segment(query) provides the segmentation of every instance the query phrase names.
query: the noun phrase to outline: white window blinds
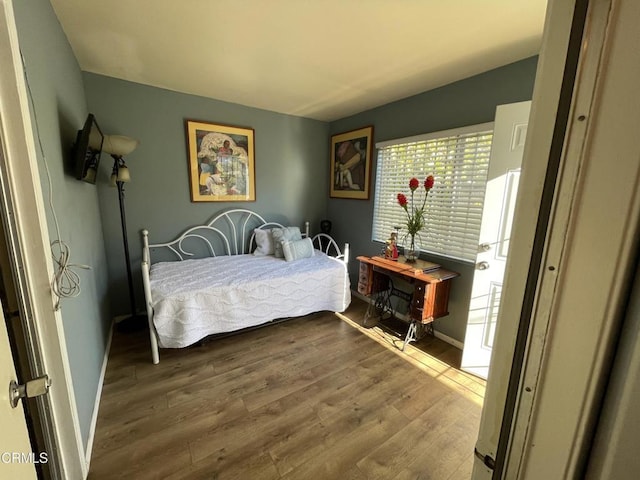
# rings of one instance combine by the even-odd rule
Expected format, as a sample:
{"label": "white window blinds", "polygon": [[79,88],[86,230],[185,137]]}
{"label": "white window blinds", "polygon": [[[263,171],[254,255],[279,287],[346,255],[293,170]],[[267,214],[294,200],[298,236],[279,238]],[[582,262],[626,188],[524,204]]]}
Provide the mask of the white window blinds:
{"label": "white window blinds", "polygon": [[413,176],[420,180],[421,187],[416,192],[416,200],[423,198],[422,182],[429,175],[434,175],[435,183],[429,195],[425,209],[426,228],[421,232],[418,244],[422,250],[465,261],[475,261],[478,243],[494,124],[490,123],[376,144],[378,152],[375,203],[372,236],[374,240],[384,242],[396,227],[400,227],[399,243],[403,244],[406,233],[406,214],[397,201],[397,193],[404,193],[410,199],[409,181]]}

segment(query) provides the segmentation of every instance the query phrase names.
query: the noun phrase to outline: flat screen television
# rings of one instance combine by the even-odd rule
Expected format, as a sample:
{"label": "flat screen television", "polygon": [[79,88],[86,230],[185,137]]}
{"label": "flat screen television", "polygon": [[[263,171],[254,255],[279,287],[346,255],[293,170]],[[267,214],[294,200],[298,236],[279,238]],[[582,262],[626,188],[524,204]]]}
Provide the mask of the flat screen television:
{"label": "flat screen television", "polygon": [[76,142],[73,149],[73,154],[76,178],[95,185],[104,137],[93,114],[89,114],[85,122],[83,129],[78,131]]}

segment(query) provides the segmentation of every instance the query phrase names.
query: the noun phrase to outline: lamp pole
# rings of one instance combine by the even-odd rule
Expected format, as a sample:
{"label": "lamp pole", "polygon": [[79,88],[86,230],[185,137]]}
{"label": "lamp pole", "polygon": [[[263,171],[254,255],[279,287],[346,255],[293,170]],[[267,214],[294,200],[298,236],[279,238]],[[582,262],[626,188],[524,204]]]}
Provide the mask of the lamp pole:
{"label": "lamp pole", "polygon": [[133,282],[130,258],[126,222],[126,217],[124,203],[124,182],[118,180],[117,183],[118,192],[122,231],[127,274],[130,302],[130,306],[131,316],[135,318],[136,312],[135,297],[134,293]]}
{"label": "lamp pole", "polygon": [[119,331],[126,332],[131,332],[143,329],[145,325],[143,317],[136,314],[136,306],[134,290],[127,231],[125,207],[125,200],[124,181],[117,178],[121,178],[120,170],[123,166],[126,170],[122,157],[112,155],[114,159],[114,166],[113,170],[116,176],[116,183],[118,194],[122,233],[127,275],[130,306],[130,316],[118,322],[117,327]]}
{"label": "lamp pole", "polygon": [[147,325],[146,316],[136,315],[136,306],[128,240],[126,224],[126,220],[124,196],[124,183],[129,182],[130,178],[129,171],[124,161],[123,156],[132,152],[137,146],[139,142],[132,138],[120,135],[104,135],[102,146],[102,151],[111,155],[114,161],[111,177],[111,186],[117,187],[118,193],[122,233],[127,273],[130,307],[130,315],[117,323],[117,330],[124,332],[131,332],[143,329]]}

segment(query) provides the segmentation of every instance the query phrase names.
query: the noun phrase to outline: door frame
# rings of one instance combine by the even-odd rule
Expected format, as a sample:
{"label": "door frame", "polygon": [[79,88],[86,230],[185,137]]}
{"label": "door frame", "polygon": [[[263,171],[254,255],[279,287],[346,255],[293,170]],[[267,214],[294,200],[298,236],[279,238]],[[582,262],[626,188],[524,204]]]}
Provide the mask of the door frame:
{"label": "door frame", "polygon": [[[552,475],[571,478],[583,478],[593,438],[593,427],[598,419],[629,296],[639,245],[637,235],[640,230],[640,147],[636,128],[640,121],[640,98],[637,93],[640,70],[637,52],[637,21],[640,16],[640,4],[629,0],[589,0],[585,16],[585,24],[558,175],[558,180],[545,242],[530,331],[527,337],[510,444],[507,449],[505,478],[547,478]],[[562,419],[562,428],[558,429],[558,419]]]}
{"label": "door frame", "polygon": [[[503,423],[510,429],[512,422],[510,415],[516,394],[510,380],[521,372],[522,362],[516,358],[520,354],[519,333],[523,327],[523,318],[529,318],[525,309],[528,301],[527,295],[531,289],[528,283],[536,280],[535,276],[539,270],[541,261],[536,240],[537,228],[546,228],[549,217],[541,217],[541,210],[545,205],[544,193],[555,189],[555,175],[547,177],[552,146],[557,140],[556,123],[563,106],[562,92],[568,82],[573,85],[574,77],[565,80],[565,70],[575,6],[576,0],[549,0],[546,15],[542,46],[538,61],[526,143],[523,157],[518,196],[511,235],[510,254],[505,273],[501,307],[491,360],[477,442],[473,479],[492,479],[495,471],[487,465],[494,464],[499,478],[499,471],[505,463],[505,454],[509,431],[503,432]],[[517,388],[517,378],[514,382]]]}
{"label": "door frame", "polygon": [[61,313],[56,309],[50,283],[54,271],[38,166],[38,162],[14,14],[11,0],[0,0],[0,130],[5,150],[5,159],[0,165],[0,216],[3,222],[16,289],[26,336],[25,340],[33,375],[48,374],[52,381],[50,393],[38,399],[38,409],[43,419],[44,435],[48,450],[51,470],[54,478],[86,478],[87,471],[62,321]]}
{"label": "door frame", "polygon": [[640,144],[635,130],[640,121],[636,86],[640,76],[635,47],[640,6],[628,0],[553,0],[549,3],[521,181],[527,193],[517,208],[512,261],[508,268],[504,301],[510,305],[508,314],[521,321],[516,330],[503,321],[495,338],[501,345],[501,355],[489,377],[477,450],[489,456],[495,454],[495,473],[477,458],[473,478],[582,478],[586,464],[615,348],[637,256],[640,209]]}

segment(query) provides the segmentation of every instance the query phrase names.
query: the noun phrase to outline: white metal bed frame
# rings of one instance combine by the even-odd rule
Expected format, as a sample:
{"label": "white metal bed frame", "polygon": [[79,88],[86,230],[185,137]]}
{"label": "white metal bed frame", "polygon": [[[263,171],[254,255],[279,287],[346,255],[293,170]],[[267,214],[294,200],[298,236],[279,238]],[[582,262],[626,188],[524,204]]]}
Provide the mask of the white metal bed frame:
{"label": "white metal bed frame", "polygon": [[[166,243],[150,244],[148,237],[150,232],[146,229],[142,230],[143,247],[141,267],[144,288],[145,304],[149,327],[152,358],[154,364],[159,364],[159,350],[157,333],[153,321],[153,302],[150,283],[151,253],[153,249],[167,249],[175,255],[179,262],[196,255],[193,251],[187,250],[184,245],[185,240],[193,239],[204,243],[210,256],[246,254],[252,252],[255,245],[255,229],[285,228],[282,224],[275,222],[268,222],[260,215],[250,210],[244,209],[231,209],[218,214],[206,224],[191,227],[174,240]],[[319,233],[312,237],[312,243],[317,250],[341,260],[346,264],[349,257],[349,244],[345,243],[343,252],[334,239],[325,233]],[[309,222],[305,222],[305,230],[302,237],[309,237]],[[221,243],[215,246],[211,239],[216,239]]]}

